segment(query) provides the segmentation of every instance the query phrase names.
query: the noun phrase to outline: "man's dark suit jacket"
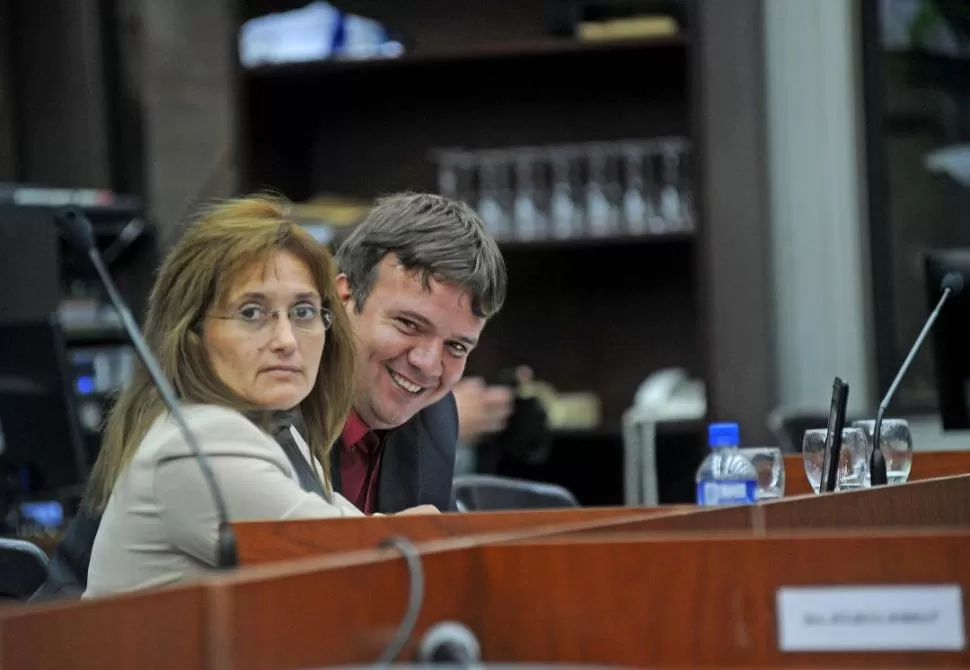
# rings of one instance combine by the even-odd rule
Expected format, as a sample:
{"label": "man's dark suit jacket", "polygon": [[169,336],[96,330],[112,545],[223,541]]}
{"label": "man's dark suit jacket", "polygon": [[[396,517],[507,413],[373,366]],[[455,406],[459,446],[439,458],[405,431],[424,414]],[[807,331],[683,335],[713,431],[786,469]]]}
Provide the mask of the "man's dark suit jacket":
{"label": "man's dark suit jacket", "polygon": [[[389,514],[422,504],[431,504],[443,511],[455,509],[452,488],[454,474],[458,428],[457,409],[453,395],[449,394],[439,402],[418,413],[411,420],[388,434],[380,466],[378,489],[378,511]],[[48,579],[31,600],[37,601],[80,596],[86,588],[87,573],[93,544],[100,524],[100,517],[91,515],[83,505],[55,552],[48,567]],[[304,489],[322,492],[306,461],[291,440],[277,437],[294,466]],[[332,451],[335,490],[339,491],[339,449],[335,447]]]}

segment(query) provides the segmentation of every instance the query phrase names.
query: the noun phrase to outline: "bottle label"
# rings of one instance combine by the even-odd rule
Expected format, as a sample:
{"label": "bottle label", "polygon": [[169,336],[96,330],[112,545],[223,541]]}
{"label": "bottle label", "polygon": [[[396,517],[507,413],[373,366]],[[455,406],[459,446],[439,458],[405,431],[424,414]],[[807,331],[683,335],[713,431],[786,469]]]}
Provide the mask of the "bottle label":
{"label": "bottle label", "polygon": [[731,505],[752,504],[757,501],[757,482],[752,480],[733,481],[729,480],[717,480],[713,481],[702,481],[697,483],[697,501],[699,505]]}

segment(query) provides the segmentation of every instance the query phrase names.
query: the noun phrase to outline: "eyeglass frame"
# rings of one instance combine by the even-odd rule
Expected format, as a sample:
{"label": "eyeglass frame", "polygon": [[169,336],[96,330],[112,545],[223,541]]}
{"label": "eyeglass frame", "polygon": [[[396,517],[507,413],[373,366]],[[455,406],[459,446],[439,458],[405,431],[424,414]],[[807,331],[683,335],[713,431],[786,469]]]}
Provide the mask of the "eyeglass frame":
{"label": "eyeglass frame", "polygon": [[[290,314],[294,309],[301,307],[306,307],[306,305],[298,305],[285,310],[276,309],[270,310],[266,310],[268,314],[267,318],[262,322],[256,330],[256,332],[260,332],[271,322],[279,323],[281,313],[285,311],[287,315],[287,321],[291,324],[294,329],[304,333],[313,333],[314,331],[302,327],[294,321]],[[322,306],[310,305],[318,311],[318,317],[323,324],[323,332],[329,331],[333,324],[334,317],[333,312],[330,308]],[[209,317],[227,321],[237,322],[244,326],[256,323],[252,321],[247,321],[240,318],[240,312],[233,315],[208,314]]]}

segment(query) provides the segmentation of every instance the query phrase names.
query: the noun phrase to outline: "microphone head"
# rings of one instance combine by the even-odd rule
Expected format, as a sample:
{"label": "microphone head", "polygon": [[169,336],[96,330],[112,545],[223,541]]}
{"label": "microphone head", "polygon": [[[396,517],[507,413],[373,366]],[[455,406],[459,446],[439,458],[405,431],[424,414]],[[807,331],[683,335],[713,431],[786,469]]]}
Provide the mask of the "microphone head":
{"label": "microphone head", "polygon": [[55,215],[55,223],[64,238],[75,248],[86,253],[96,246],[92,225],[88,218],[77,207],[69,207],[62,210]]}
{"label": "microphone head", "polygon": [[[462,664],[469,663],[478,663],[481,659],[481,652],[478,640],[472,631],[462,623],[454,621],[442,621],[431,626],[420,640],[417,654],[419,660],[423,663],[432,663],[446,661]],[[447,658],[456,655],[462,658]],[[441,658],[443,652],[446,658]]]}
{"label": "microphone head", "polygon": [[964,279],[961,273],[955,272],[948,272],[941,281],[941,291],[949,289],[951,291],[951,295],[955,295],[961,292],[964,286]]}

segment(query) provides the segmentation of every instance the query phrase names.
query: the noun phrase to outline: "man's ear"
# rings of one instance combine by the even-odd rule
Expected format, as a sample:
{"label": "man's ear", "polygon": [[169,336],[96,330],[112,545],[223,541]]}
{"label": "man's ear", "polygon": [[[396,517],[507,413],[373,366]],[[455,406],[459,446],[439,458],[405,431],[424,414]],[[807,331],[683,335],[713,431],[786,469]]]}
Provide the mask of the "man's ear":
{"label": "man's ear", "polygon": [[339,298],[346,308],[352,299],[352,294],[348,276],[344,273],[339,273],[336,278],[336,287]]}

